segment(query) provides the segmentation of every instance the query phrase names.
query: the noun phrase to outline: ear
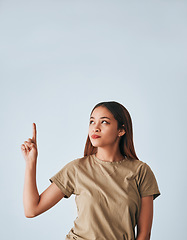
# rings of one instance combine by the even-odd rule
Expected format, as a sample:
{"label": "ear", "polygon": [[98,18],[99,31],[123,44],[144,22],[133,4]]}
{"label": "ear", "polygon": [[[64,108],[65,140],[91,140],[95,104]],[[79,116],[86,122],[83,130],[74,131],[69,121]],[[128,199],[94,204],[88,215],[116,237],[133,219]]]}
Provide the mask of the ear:
{"label": "ear", "polygon": [[120,137],[121,137],[125,134],[125,130],[124,129],[120,129],[118,135]]}

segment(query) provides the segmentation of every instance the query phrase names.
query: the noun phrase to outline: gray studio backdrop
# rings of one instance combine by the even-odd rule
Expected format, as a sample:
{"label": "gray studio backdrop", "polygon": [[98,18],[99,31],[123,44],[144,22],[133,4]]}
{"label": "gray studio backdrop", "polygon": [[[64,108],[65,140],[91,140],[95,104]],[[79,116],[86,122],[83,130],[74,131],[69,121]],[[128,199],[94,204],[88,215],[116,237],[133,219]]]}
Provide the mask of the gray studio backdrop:
{"label": "gray studio backdrop", "polygon": [[123,104],[129,111],[133,120],[134,142],[138,158],[150,165],[157,179],[161,194],[154,202],[154,215],[151,240],[168,240],[185,239],[187,183],[186,178],[187,161],[186,157],[187,119],[186,111],[187,45],[187,2],[179,0],[163,1],[117,1],[103,0],[87,1],[80,0],[26,1],[0,0],[0,93],[1,115],[0,121],[1,131],[0,145],[1,207],[0,238],[4,240],[63,239],[72,226],[77,214],[74,194],[68,199],[63,199],[54,207],[36,218],[28,219],[24,216],[22,197],[24,180],[25,162],[21,152],[21,144],[32,136],[32,123],[36,122],[39,154],[37,169],[37,181],[39,193],[43,192],[50,184],[49,178],[62,168],[66,163],[83,156],[88,131],[89,115],[94,105],[101,101],[117,101]]}

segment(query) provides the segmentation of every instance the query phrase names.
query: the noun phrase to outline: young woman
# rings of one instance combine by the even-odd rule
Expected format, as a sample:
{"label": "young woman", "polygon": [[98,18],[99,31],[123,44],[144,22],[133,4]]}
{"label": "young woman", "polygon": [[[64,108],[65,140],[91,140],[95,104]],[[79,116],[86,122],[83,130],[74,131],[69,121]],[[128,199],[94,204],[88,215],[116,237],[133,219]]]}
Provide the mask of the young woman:
{"label": "young woman", "polygon": [[[74,222],[74,225],[66,236],[66,240],[94,240],[98,239],[103,240],[150,240],[153,216],[153,200],[158,197],[160,193],[155,176],[148,164],[138,159],[134,148],[132,122],[130,115],[126,108],[120,103],[113,101],[103,102],[96,105],[91,112],[90,118],[88,135],[84,151],[84,157],[78,158],[68,163],[50,179],[51,184],[40,196],[37,189],[36,180],[37,146],[36,137],[36,126],[33,122],[33,137],[24,142],[21,146],[22,153],[26,161],[25,178],[23,196],[23,200],[25,216],[29,218],[37,216],[46,211],[52,207],[63,198],[69,198],[72,194],[76,194],[77,211],[78,215]],[[137,225],[137,236],[135,236],[135,228]]]}

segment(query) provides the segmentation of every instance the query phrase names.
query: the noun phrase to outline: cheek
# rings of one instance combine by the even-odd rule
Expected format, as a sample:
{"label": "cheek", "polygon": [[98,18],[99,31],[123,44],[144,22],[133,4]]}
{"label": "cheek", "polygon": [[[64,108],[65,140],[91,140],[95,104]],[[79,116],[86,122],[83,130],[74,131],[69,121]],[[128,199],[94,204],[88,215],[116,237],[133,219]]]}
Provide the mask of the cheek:
{"label": "cheek", "polygon": [[91,126],[90,128],[89,126],[88,133],[91,134],[92,130]]}
{"label": "cheek", "polygon": [[108,133],[114,136],[115,136],[119,133],[115,130],[117,129],[109,129]]}
{"label": "cheek", "polygon": [[92,133],[93,135],[93,131],[92,127],[89,127],[88,132],[89,137],[91,138]]}
{"label": "cheek", "polygon": [[107,138],[109,141],[113,140],[111,141],[116,140],[116,138],[118,135],[118,131],[117,133],[115,129],[111,129],[110,131],[106,131],[106,134],[103,134],[106,136],[106,140]]}

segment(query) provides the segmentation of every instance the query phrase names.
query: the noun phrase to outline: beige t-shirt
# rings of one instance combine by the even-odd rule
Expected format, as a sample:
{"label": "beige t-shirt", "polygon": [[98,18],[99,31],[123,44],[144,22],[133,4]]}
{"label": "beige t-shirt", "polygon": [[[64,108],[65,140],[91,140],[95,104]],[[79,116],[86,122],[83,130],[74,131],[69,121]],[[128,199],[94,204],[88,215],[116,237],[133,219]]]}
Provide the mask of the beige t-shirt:
{"label": "beige t-shirt", "polygon": [[152,195],[156,198],[161,194],[159,190],[155,176],[148,164],[139,160],[130,160],[126,157],[122,160],[118,162],[108,162],[98,159],[94,154],[88,156],[76,159],[68,163],[57,173],[51,178],[49,180],[57,185],[65,195],[64,198],[69,198],[72,194],[76,194],[75,199],[77,207],[77,217],[74,222],[74,225],[66,236],[66,240],[135,240],[135,228],[140,213],[141,201],[141,197]]}

